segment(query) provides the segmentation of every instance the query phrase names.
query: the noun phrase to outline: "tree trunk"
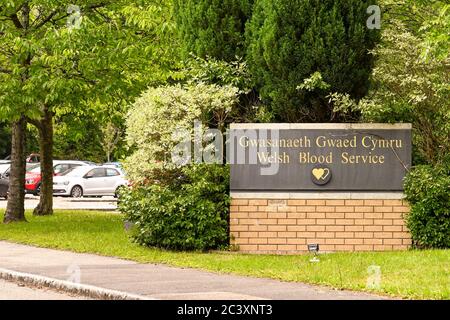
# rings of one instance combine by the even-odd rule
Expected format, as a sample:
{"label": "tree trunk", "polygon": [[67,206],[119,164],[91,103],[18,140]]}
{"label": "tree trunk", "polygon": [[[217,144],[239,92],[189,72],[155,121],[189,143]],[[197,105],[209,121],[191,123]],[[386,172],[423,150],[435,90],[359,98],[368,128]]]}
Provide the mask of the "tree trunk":
{"label": "tree trunk", "polygon": [[40,158],[41,174],[40,197],[40,201],[38,205],[34,210],[33,215],[39,216],[52,215],[53,213],[53,177],[54,173],[53,168],[53,129],[52,114],[47,105],[45,106],[43,112],[44,112],[43,116],[39,122],[39,128]]}
{"label": "tree trunk", "polygon": [[12,137],[11,166],[9,181],[10,181],[9,190],[9,195],[7,204],[7,208],[5,213],[3,222],[8,223],[20,221],[26,221],[25,216],[24,204],[25,198],[25,173],[26,169],[25,156],[26,121],[23,115],[20,119],[12,124]]}

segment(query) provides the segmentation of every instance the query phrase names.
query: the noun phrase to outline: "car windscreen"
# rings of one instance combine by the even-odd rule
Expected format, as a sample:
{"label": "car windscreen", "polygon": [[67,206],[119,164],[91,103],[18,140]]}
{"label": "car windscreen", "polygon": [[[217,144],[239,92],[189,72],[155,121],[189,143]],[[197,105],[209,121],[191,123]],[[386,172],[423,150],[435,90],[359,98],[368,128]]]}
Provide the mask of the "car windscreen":
{"label": "car windscreen", "polygon": [[83,176],[86,172],[86,168],[84,166],[82,167],[76,167],[69,169],[61,174],[61,176],[74,177],[79,177]]}
{"label": "car windscreen", "polygon": [[40,164],[36,165],[34,165],[29,167],[28,169],[27,167],[27,172],[31,173],[35,173],[39,174],[41,171]]}

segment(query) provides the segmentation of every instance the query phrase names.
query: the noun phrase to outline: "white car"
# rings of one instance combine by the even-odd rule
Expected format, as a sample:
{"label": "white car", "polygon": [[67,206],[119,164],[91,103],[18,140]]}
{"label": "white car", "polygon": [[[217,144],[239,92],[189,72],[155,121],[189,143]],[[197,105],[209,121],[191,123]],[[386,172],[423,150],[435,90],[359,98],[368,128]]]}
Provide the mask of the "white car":
{"label": "white car", "polygon": [[115,196],[117,197],[119,189],[127,186],[128,182],[123,174],[119,169],[101,166],[84,166],[71,169],[63,175],[54,177],[53,195],[68,196],[78,198],[85,196]]}

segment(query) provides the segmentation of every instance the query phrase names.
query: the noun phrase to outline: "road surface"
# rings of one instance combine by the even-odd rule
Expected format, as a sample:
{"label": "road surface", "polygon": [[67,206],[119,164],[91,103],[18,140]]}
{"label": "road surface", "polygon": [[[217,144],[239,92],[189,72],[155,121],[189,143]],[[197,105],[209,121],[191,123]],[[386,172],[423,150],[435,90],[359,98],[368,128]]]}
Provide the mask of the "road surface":
{"label": "road surface", "polygon": [[0,300],[75,300],[86,299],[83,297],[77,297],[63,293],[60,293],[52,290],[44,289],[30,288],[16,284],[16,283],[0,280]]}

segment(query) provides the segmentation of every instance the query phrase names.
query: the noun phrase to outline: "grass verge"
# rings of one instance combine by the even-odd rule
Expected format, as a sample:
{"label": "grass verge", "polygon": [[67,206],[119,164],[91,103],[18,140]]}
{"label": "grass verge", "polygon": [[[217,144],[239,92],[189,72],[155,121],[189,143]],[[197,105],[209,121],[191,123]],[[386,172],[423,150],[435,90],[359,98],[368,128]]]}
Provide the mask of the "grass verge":
{"label": "grass verge", "polygon": [[[284,256],[266,255],[251,255],[221,252],[207,253],[174,252],[142,247],[131,242],[129,236],[124,229],[121,215],[101,212],[83,211],[57,211],[53,217],[34,217],[27,213],[28,223],[21,223],[6,225],[0,224],[0,239],[13,242],[49,248],[68,250],[83,253],[90,253],[127,259],[143,263],[161,263],[174,266],[196,268],[216,272],[269,278],[287,281],[324,285],[339,289],[347,289],[382,294],[411,299],[450,299],[450,250],[435,250],[391,252],[342,253],[320,255],[320,263],[311,263],[309,255]],[[381,286],[369,290],[366,286],[369,274],[368,268],[373,265],[381,267]]]}

